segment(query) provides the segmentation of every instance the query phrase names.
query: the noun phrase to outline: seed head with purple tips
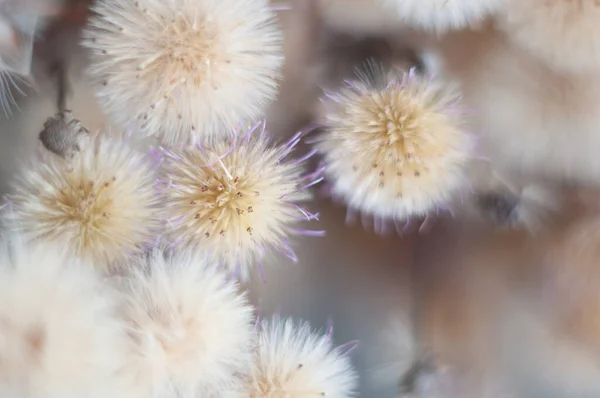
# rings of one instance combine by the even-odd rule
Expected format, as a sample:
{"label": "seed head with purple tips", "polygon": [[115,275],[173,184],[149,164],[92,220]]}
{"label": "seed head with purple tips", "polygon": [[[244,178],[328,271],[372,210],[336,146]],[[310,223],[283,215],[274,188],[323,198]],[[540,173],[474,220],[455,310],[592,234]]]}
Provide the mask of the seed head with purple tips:
{"label": "seed head with purple tips", "polygon": [[248,278],[251,268],[264,257],[267,252],[274,250],[295,258],[287,240],[289,236],[297,234],[317,235],[321,232],[303,230],[298,228],[299,223],[317,218],[298,204],[311,198],[306,189],[312,185],[314,176],[303,177],[303,162],[307,157],[294,161],[285,160],[300,140],[299,133],[283,146],[270,146],[265,134],[265,126],[262,122],[243,134],[221,142],[209,148],[194,146],[181,149],[163,149],[165,160],[162,173],[165,190],[165,209],[168,219],[168,234],[173,245],[193,248],[204,251],[208,257],[239,276],[243,280]]}
{"label": "seed head with purple tips", "polygon": [[325,110],[324,133],[317,140],[316,147],[323,156],[325,174],[334,197],[342,198],[349,208],[383,219],[403,219],[414,216],[421,217],[440,206],[446,206],[454,193],[466,183],[463,170],[471,155],[472,137],[461,129],[462,118],[457,106],[460,96],[453,88],[438,80],[418,75],[413,69],[408,73],[386,72],[376,64],[371,63],[357,72],[357,80],[349,81],[338,93],[328,93],[324,101]]}

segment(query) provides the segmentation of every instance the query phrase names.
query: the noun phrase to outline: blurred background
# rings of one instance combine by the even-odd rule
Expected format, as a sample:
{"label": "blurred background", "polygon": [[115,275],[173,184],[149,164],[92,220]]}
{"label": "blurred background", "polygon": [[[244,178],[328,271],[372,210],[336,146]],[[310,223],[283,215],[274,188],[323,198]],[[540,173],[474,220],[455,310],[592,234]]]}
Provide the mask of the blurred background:
{"label": "blurred background", "polygon": [[[543,232],[535,235],[526,230],[497,228],[484,218],[443,216],[428,223],[428,229],[413,224],[402,234],[376,235],[372,221],[347,223],[345,207],[317,193],[310,209],[321,214],[321,227],[328,232],[325,238],[301,238],[296,244],[298,263],[280,258],[265,267],[266,284],[256,279],[249,289],[263,316],[276,312],[308,320],[316,327],[325,328],[331,319],[338,344],[356,340],[360,342],[352,354],[361,378],[360,397],[399,397],[399,383],[423,352],[431,353],[450,375],[458,375],[451,393],[419,392],[418,386],[402,395],[418,397],[600,397],[600,295],[597,288],[595,192],[584,186],[563,188],[570,204]],[[464,96],[481,116],[478,128],[518,128],[520,115],[513,115],[488,96],[492,90],[482,82],[514,80],[521,68],[513,62],[495,70],[484,69],[491,52],[507,61],[522,56],[505,45],[501,33],[485,30],[460,32],[441,41],[440,60],[421,50],[421,36],[402,28],[368,0],[324,1],[303,0],[277,3],[286,40],[286,62],[280,96],[269,112],[268,125],[272,134],[283,139],[317,118],[319,89],[340,83],[358,63],[372,56],[386,62],[400,62],[424,68],[446,68],[458,75],[473,76]],[[90,1],[57,1],[35,44],[30,75],[11,88],[15,99],[11,115],[0,116],[0,193],[8,193],[12,175],[39,144],[37,138],[46,118],[55,113],[61,69],[67,76],[67,107],[91,130],[110,128],[110,122],[102,115],[84,73],[87,54],[78,45],[79,35]]]}

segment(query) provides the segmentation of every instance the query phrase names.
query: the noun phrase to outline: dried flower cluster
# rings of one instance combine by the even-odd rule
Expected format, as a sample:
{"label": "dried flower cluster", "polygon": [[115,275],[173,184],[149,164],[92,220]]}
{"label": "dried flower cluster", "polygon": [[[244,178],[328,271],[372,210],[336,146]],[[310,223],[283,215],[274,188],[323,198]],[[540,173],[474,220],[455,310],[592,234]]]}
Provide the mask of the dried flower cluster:
{"label": "dried flower cluster", "polygon": [[[464,170],[472,148],[470,136],[462,131],[457,92],[444,81],[409,72],[385,71],[373,62],[337,92],[326,94],[324,132],[307,153],[292,157],[304,135],[301,131],[279,145],[269,139],[263,118],[277,94],[283,59],[283,37],[275,12],[266,0],[97,0],[83,42],[91,52],[89,74],[96,84],[98,100],[119,131],[91,133],[70,113],[64,110],[48,120],[40,134],[39,152],[20,170],[1,215],[7,233],[0,251],[0,397],[61,398],[102,397],[153,398],[311,398],[315,397],[344,398],[355,396],[357,381],[346,346],[334,347],[331,333],[315,332],[309,324],[278,317],[259,322],[242,284],[260,270],[268,254],[280,254],[297,261],[291,239],[297,236],[322,236],[325,232],[304,227],[319,218],[301,206],[311,198],[310,189],[326,179],[334,195],[342,198],[349,208],[380,219],[393,220],[425,215],[451,202],[464,181]],[[413,18],[418,25],[440,29],[467,25],[492,10],[497,1],[448,1],[446,13],[427,3],[387,1],[405,18]],[[305,173],[306,161],[319,152],[323,164],[314,172]],[[139,146],[137,140],[152,136],[158,138],[149,147]]]}
{"label": "dried flower cluster", "polygon": [[[304,326],[296,327],[289,321],[274,319],[272,329],[256,329],[255,310],[233,275],[246,281],[268,252],[278,252],[296,260],[289,238],[293,235],[320,236],[322,232],[302,229],[301,222],[318,219],[299,205],[310,198],[309,188],[320,181],[319,173],[304,174],[304,164],[315,151],[291,160],[290,156],[303,136],[300,132],[282,145],[270,143],[264,122],[259,122],[276,93],[281,60],[281,33],[273,12],[263,0],[212,1],[170,0],[164,2],[103,0],[96,3],[86,42],[94,52],[90,72],[102,82],[97,93],[107,112],[120,124],[121,133],[91,133],[68,111],[49,118],[40,134],[40,150],[19,172],[1,215],[7,234],[0,252],[0,394],[4,397],[59,398],[92,397],[270,397],[282,390],[288,396],[311,398],[314,391],[333,397],[352,397],[356,378],[346,352],[332,348],[328,335],[322,338]],[[160,144],[141,148],[131,136],[161,136]],[[294,360],[293,369],[280,366]],[[306,383],[307,390],[298,389],[300,383]]]}
{"label": "dried flower cluster", "polygon": [[330,337],[312,332],[307,323],[297,327],[291,320],[274,318],[267,327],[257,329],[252,307],[237,283],[230,280],[224,272],[200,257],[190,254],[170,256],[162,251],[156,251],[132,264],[127,274],[119,278],[106,279],[91,266],[72,256],[65,245],[29,244],[14,235],[3,240],[0,257],[0,394],[6,398],[29,397],[37,398],[102,397],[269,397],[281,395],[304,398],[315,396],[351,397],[355,388],[356,378],[346,351],[332,347]]}

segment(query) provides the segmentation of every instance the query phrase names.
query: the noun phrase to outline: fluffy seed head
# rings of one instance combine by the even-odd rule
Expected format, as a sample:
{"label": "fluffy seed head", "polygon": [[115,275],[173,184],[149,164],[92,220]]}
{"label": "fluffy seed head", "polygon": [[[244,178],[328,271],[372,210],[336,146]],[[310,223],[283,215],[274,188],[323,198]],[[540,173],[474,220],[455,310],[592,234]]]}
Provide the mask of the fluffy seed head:
{"label": "fluffy seed head", "polygon": [[28,239],[67,243],[73,252],[99,267],[111,268],[122,265],[129,256],[152,243],[158,226],[155,217],[155,207],[156,197],[154,185],[155,176],[151,165],[144,156],[122,141],[98,136],[71,161],[43,150],[32,164],[26,167],[14,182],[13,192],[9,197],[10,204],[7,219],[10,228],[20,232]]}
{"label": "fluffy seed head", "polygon": [[94,6],[97,16],[92,20],[87,35],[86,45],[94,52],[91,73],[99,82],[98,96],[105,108],[120,124],[127,125],[133,120],[144,134],[161,136],[168,145],[217,138],[232,130],[238,121],[251,121],[261,118],[267,107],[276,94],[282,61],[282,34],[267,0],[141,0],[137,1],[101,0]]}
{"label": "fluffy seed head", "polygon": [[221,142],[210,148],[192,147],[179,150],[165,150],[164,175],[166,188],[165,197],[169,231],[174,244],[202,249],[211,260],[224,266],[232,272],[238,272],[241,279],[246,279],[254,262],[262,258],[267,249],[290,251],[286,236],[301,231],[294,228],[303,218],[314,218],[296,204],[307,199],[310,195],[302,190],[302,184],[310,185],[310,181],[302,180],[302,162],[285,162],[284,159],[298,142],[298,138],[291,140],[286,146],[270,147],[264,133],[264,123],[263,132],[253,135],[252,128],[245,136]]}
{"label": "fluffy seed head", "polygon": [[389,8],[394,9],[402,20],[411,25],[433,31],[442,32],[453,29],[458,29],[479,23],[500,9],[506,0],[382,0]]}
{"label": "fluffy seed head", "polygon": [[102,280],[91,267],[86,267],[69,257],[66,252],[55,246],[30,246],[16,240],[9,243],[3,242],[0,251],[0,396],[7,398],[81,398],[121,397],[117,374],[124,365],[125,336],[123,326],[116,316],[116,295],[104,285]]}
{"label": "fluffy seed head", "polygon": [[508,0],[506,12],[498,16],[500,24],[512,39],[528,51],[542,59],[558,70],[577,73],[596,72],[600,71],[600,27],[597,23],[600,17],[600,3],[596,0],[530,0],[526,1],[514,0]]}
{"label": "fluffy seed head", "polygon": [[166,257],[162,252],[155,252],[147,262],[141,263],[132,276],[122,282],[125,298],[124,315],[130,326],[131,354],[128,370],[143,397],[185,397],[208,396],[209,391],[230,391],[235,373],[248,371],[251,361],[251,352],[254,342],[253,310],[244,294],[240,293],[237,285],[229,281],[225,274],[208,265],[204,259],[179,253],[176,257]]}
{"label": "fluffy seed head", "polygon": [[325,131],[317,147],[324,156],[326,176],[330,179],[332,195],[344,198],[349,207],[383,218],[401,219],[410,216],[422,216],[437,206],[449,201],[451,195],[464,181],[462,168],[468,160],[471,147],[471,138],[459,128],[460,121],[459,114],[454,108],[459,98],[456,91],[437,81],[418,76],[412,71],[407,74],[389,76],[371,64],[366,70],[359,73],[356,81],[349,82],[337,94],[329,94],[325,104]]}
{"label": "fluffy seed head", "polygon": [[357,386],[357,376],[348,357],[339,349],[333,348],[330,336],[318,334],[312,331],[308,323],[295,324],[291,319],[276,318],[262,323],[257,347],[254,356],[254,364],[245,396],[252,398],[267,398],[276,397],[299,398],[327,397],[332,398],[345,398],[355,396],[355,390]]}

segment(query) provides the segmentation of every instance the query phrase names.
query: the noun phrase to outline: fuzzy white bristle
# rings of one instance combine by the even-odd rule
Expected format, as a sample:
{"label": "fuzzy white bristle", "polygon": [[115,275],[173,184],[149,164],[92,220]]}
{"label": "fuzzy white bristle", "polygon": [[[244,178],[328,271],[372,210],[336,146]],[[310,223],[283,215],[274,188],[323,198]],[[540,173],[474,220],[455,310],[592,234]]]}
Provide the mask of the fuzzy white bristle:
{"label": "fuzzy white bristle", "polygon": [[506,11],[498,16],[499,24],[515,42],[531,53],[549,63],[550,66],[562,71],[579,73],[596,72],[600,71],[600,27],[597,23],[600,17],[600,4],[595,0],[564,1],[560,0],[508,0]]}
{"label": "fuzzy white bristle", "polygon": [[395,10],[402,21],[410,25],[440,33],[450,30],[463,28],[480,23],[500,9],[506,0],[380,0],[389,8]]}
{"label": "fuzzy white bristle", "polygon": [[349,82],[336,93],[329,93],[325,101],[324,132],[317,144],[317,149],[323,154],[326,177],[330,180],[332,195],[343,199],[350,208],[385,219],[402,219],[412,216],[424,216],[432,210],[449,203],[453,195],[465,182],[463,168],[471,156],[472,138],[460,128],[461,116],[456,107],[459,97],[456,90],[440,81],[419,76],[412,70],[409,74],[384,73],[376,65],[370,64],[367,68],[359,73],[356,81]]}
{"label": "fuzzy white bristle", "polygon": [[93,7],[97,15],[91,20],[85,43],[94,52],[90,72],[99,82],[98,96],[107,111],[123,126],[133,123],[146,135],[159,135],[167,144],[195,142],[220,138],[234,129],[240,120],[251,122],[262,117],[267,107],[276,95],[283,61],[282,33],[277,23],[276,16],[266,0],[141,0],[137,1],[101,0]]}
{"label": "fuzzy white bristle", "polygon": [[258,343],[254,356],[254,366],[244,396],[252,398],[282,397],[291,398],[314,398],[318,397],[339,398],[348,398],[356,395],[357,377],[350,360],[341,350],[333,347],[330,336],[315,333],[307,322],[296,324],[290,319],[275,318],[262,323]]}
{"label": "fuzzy white bristle", "polygon": [[154,398],[171,397],[212,397],[214,393],[221,391],[225,394],[233,388],[236,373],[246,373],[251,363],[251,351],[255,342],[254,335],[253,310],[245,294],[240,291],[238,285],[228,280],[225,274],[199,257],[181,253],[171,257],[157,250],[128,277],[121,281],[125,298],[123,313],[130,327],[131,351],[128,372],[141,396]]}
{"label": "fuzzy white bristle", "polygon": [[152,164],[143,154],[130,147],[126,142],[105,137],[100,135],[78,154],[71,162],[49,152],[42,151],[32,164],[23,170],[14,182],[6,217],[8,227],[23,234],[25,238],[38,241],[66,242],[72,251],[100,268],[111,269],[122,266],[131,255],[143,249],[145,245],[152,244],[159,226],[156,213],[155,175]]}
{"label": "fuzzy white bristle", "polygon": [[184,149],[165,150],[164,168],[162,173],[165,180],[165,209],[167,213],[169,234],[173,244],[185,247],[191,247],[204,251],[207,257],[246,280],[249,276],[252,267],[269,251],[279,251],[294,256],[287,242],[288,235],[305,232],[296,228],[300,222],[314,217],[297,205],[311,197],[303,188],[303,184],[310,185],[311,181],[302,178],[303,162],[284,160],[300,139],[292,139],[287,145],[271,147],[264,136],[264,123],[262,134],[253,134],[252,128],[244,136],[220,142],[211,148],[191,147]]}
{"label": "fuzzy white bristle", "polygon": [[117,304],[116,295],[93,269],[68,256],[67,251],[57,247],[44,245],[26,246],[18,238],[7,243],[3,242],[0,251],[0,395],[4,398],[81,398],[122,397],[123,390],[117,374],[125,364],[125,330],[116,313]]}

